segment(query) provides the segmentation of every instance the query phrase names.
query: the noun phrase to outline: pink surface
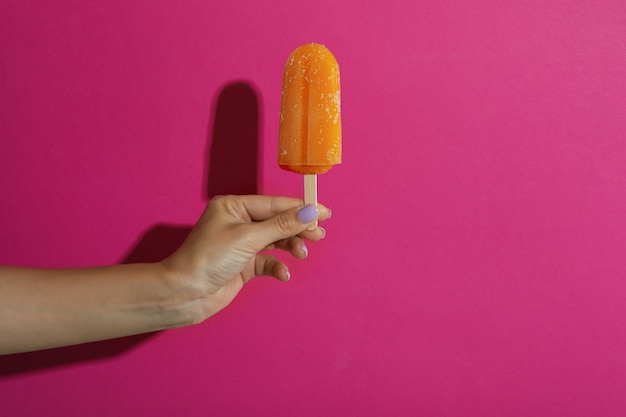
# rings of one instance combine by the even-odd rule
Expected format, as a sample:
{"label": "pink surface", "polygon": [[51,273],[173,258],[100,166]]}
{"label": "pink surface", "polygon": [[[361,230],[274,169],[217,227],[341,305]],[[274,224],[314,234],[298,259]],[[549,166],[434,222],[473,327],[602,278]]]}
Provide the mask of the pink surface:
{"label": "pink surface", "polygon": [[275,166],[282,65],[295,46],[314,41],[328,45],[341,64],[345,163],[320,178],[320,199],[334,210],[326,241],[311,245],[308,260],[290,263],[293,279],[285,285],[265,278],[252,282],[229,308],[201,325],[154,335],[0,358],[0,414],[8,416],[549,416],[626,416],[626,140],[626,4],[622,1],[390,1],[309,3],[288,1],[0,2],[0,263],[43,266],[82,266],[157,259],[176,246],[201,212],[209,196],[226,191],[300,195],[300,178]]}

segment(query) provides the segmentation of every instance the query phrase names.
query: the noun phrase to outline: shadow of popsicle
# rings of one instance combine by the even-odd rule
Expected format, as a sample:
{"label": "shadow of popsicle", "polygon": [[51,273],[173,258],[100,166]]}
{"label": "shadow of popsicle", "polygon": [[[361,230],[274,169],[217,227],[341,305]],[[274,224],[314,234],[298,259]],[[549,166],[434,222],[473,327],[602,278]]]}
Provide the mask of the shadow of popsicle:
{"label": "shadow of popsicle", "polygon": [[259,102],[256,91],[248,82],[237,81],[224,86],[215,106],[213,127],[209,130],[208,147],[208,173],[203,177],[207,180],[206,187],[206,197],[211,198],[218,195],[231,194],[257,194],[260,179],[259,154],[259,125],[260,115]]}
{"label": "shadow of popsicle", "polygon": [[[258,159],[260,143],[259,136],[260,112],[258,94],[249,82],[237,81],[227,84],[222,88],[213,105],[207,136],[207,148],[202,196],[207,199],[222,194],[256,194],[258,190],[260,168]],[[67,366],[75,363],[100,361],[121,355],[154,337],[156,333],[146,334],[41,351],[0,356],[0,379],[16,375],[52,368]],[[192,229],[192,225],[173,225],[164,223],[152,226],[139,238],[137,242],[121,259],[120,264],[151,262],[157,262],[167,257],[179,247]]]}

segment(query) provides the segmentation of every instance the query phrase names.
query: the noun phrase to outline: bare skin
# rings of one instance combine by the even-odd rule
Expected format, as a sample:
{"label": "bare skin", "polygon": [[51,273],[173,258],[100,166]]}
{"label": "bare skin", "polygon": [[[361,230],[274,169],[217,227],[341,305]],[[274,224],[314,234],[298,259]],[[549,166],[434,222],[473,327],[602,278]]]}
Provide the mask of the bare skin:
{"label": "bare skin", "polygon": [[135,264],[73,269],[46,269],[0,266],[0,354],[23,352],[82,343],[156,331],[199,323],[226,307],[248,281],[257,276],[270,276],[282,281],[290,279],[287,266],[277,258],[262,251],[281,248],[300,260],[308,255],[304,240],[318,241],[324,237],[325,231],[320,227],[310,231],[306,229],[317,220],[323,221],[330,217],[330,211],[322,205],[304,207],[301,200],[284,197],[254,196],[224,196],[211,201],[186,240],[174,254],[160,262],[148,264]]}

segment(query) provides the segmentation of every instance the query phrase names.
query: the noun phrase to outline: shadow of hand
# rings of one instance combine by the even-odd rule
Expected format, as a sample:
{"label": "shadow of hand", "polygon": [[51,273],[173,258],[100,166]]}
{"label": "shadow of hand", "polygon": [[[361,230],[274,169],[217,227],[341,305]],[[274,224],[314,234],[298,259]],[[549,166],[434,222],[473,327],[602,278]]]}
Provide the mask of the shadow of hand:
{"label": "shadow of hand", "polygon": [[[204,174],[206,181],[206,192],[205,197],[209,199],[219,194],[258,194],[259,161],[259,102],[257,94],[249,83],[238,81],[226,85],[221,91],[216,101],[213,120],[207,135],[208,142],[207,169]],[[151,338],[155,334],[146,334],[35,352],[0,356],[0,377],[36,371],[42,369],[58,367],[80,362],[102,360],[122,354]],[[144,233],[137,243],[119,263],[143,263],[158,262],[173,253],[183,242],[193,227],[157,224]]]}

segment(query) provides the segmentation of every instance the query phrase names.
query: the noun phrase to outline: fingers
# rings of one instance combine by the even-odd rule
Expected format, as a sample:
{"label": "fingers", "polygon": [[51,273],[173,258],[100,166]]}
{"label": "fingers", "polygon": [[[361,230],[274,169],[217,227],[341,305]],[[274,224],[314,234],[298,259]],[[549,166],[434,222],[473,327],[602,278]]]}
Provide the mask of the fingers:
{"label": "fingers", "polygon": [[[308,229],[297,235],[300,237],[306,240],[313,241],[318,241],[322,239],[326,236],[326,232],[325,228],[319,226],[312,230],[308,230]],[[320,221],[324,221],[322,220],[320,219]]]}
{"label": "fingers", "polygon": [[293,256],[298,259],[303,259],[307,257],[309,252],[307,247],[302,238],[297,236],[279,241],[272,245],[271,245],[265,249],[280,249],[289,252]]}
{"label": "fingers", "polygon": [[[287,197],[281,197],[257,195],[246,195],[242,196],[223,196],[214,198],[214,201],[220,200],[230,207],[232,212],[245,212],[247,217],[252,221],[263,221],[275,216],[286,211],[295,209],[303,206],[303,201],[299,199]],[[320,212],[320,220],[324,220],[330,217],[330,210],[321,204],[317,204]]]}
{"label": "fingers", "polygon": [[245,195],[232,197],[245,210],[251,221],[263,221],[285,211],[296,208],[302,205],[302,201],[298,199],[286,197],[279,197],[256,195]]}
{"label": "fingers", "polygon": [[294,247],[299,246],[303,246],[306,248],[304,240],[311,241],[318,241],[324,239],[326,235],[326,231],[323,227],[319,226],[313,230],[306,230],[296,236],[281,240],[273,243],[264,248],[264,250],[281,249],[292,253],[292,255],[298,258],[302,258],[298,254],[294,252]]}
{"label": "fingers", "polygon": [[268,255],[260,254],[256,255],[255,262],[255,276],[270,276],[284,282],[290,280],[290,274],[286,265],[275,257]]}
{"label": "fingers", "polygon": [[331,214],[330,210],[321,204],[303,206],[302,200],[286,197],[252,196],[229,196],[214,198],[207,209],[206,224],[221,224],[223,227],[215,227],[213,232],[221,229],[231,237],[243,251],[254,258],[254,276],[263,275],[272,276],[282,281],[289,280],[289,273],[286,265],[274,257],[269,255],[258,253],[266,249],[281,249],[289,252],[298,259],[305,259],[308,255],[308,250],[303,240],[317,241],[325,237],[325,230],[321,227],[317,227],[312,230],[306,230],[314,225],[316,221],[323,221],[329,218]]}
{"label": "fingers", "polygon": [[[262,247],[303,233],[308,227],[312,226],[321,215],[320,210],[316,205],[308,205],[300,208],[293,208],[275,215],[264,221],[253,224],[258,241],[264,243]],[[317,235],[324,232],[317,231]]]}

